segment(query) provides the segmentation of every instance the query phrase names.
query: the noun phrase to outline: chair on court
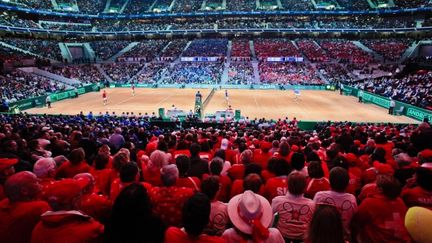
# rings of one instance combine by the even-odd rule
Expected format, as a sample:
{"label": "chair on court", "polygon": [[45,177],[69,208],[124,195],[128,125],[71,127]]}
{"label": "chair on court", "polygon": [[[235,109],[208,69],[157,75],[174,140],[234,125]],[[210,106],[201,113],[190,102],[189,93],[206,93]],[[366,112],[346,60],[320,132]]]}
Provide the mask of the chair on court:
{"label": "chair on court", "polygon": [[394,111],[394,115],[403,115],[403,114],[405,107],[403,106],[402,105],[399,109]]}

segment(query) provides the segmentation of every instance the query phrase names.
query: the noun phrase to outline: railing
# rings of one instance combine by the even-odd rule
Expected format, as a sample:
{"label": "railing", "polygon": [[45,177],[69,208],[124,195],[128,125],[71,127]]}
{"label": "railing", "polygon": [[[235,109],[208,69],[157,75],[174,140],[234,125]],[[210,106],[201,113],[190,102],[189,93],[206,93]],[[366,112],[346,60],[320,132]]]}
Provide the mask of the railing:
{"label": "railing", "polygon": [[176,18],[201,17],[224,16],[228,17],[233,16],[266,16],[289,15],[293,16],[298,15],[359,15],[382,14],[413,14],[432,11],[432,7],[405,9],[388,9],[356,11],[340,10],[329,10],[323,11],[319,10],[315,11],[289,11],[285,10],[265,11],[258,11],[254,10],[248,11],[213,11],[203,12],[181,13],[148,13],[135,15],[119,14],[106,14],[102,13],[95,15],[79,13],[68,13],[43,10],[30,9],[22,7],[0,4],[0,10],[16,11],[31,14],[35,14],[47,16],[80,18],[95,19],[137,19],[160,18]]}
{"label": "railing", "polygon": [[224,33],[297,33],[332,33],[336,32],[341,33],[378,33],[385,32],[387,33],[428,31],[432,30],[432,26],[428,27],[395,28],[362,29],[355,28],[349,29],[333,28],[335,29],[324,29],[292,28],[288,29],[284,28],[268,28],[264,29],[250,28],[242,28],[220,29],[215,30],[213,29],[197,29],[175,30],[162,30],[140,31],[107,32],[81,31],[55,30],[38,29],[17,27],[0,25],[0,31],[24,33],[34,33],[55,34],[73,36],[114,36],[137,35],[164,35],[171,34],[175,35],[194,34],[200,33],[201,34]]}

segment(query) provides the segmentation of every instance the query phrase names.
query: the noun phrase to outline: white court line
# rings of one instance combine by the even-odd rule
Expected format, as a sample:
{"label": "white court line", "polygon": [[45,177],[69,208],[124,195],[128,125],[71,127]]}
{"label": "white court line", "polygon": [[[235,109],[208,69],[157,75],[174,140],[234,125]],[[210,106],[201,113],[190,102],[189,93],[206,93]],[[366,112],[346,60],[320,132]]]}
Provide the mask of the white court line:
{"label": "white court line", "polygon": [[173,94],[169,96],[168,96],[154,106],[158,107],[167,100],[172,97],[176,95],[177,95],[174,91],[174,94]]}

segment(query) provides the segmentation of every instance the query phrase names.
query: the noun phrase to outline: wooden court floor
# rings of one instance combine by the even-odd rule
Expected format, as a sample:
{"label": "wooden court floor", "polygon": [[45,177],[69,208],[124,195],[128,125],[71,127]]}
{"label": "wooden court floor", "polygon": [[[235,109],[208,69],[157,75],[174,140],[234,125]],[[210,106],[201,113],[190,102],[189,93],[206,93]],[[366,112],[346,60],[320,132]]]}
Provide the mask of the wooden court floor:
{"label": "wooden court floor", "polygon": [[[387,114],[387,110],[371,104],[358,103],[356,97],[342,96],[337,92],[327,91],[301,91],[301,95],[296,99],[292,90],[283,91],[277,90],[242,90],[232,89],[228,90],[229,102],[233,109],[240,109],[243,116],[247,116],[251,119],[258,118],[276,119],[285,117],[308,121],[325,121],[329,120],[336,121],[377,122],[412,123],[418,123],[416,120],[402,116],[394,116]],[[135,96],[132,96],[131,88],[117,88],[113,89],[106,89],[108,96],[108,105],[104,106],[102,100],[102,91],[89,93],[82,95],[77,99],[69,99],[53,103],[51,110],[45,107],[25,110],[29,113],[66,114],[78,114],[81,110],[86,115],[90,110],[95,114],[109,112],[115,112],[119,115],[123,112],[146,113],[157,112],[159,108],[170,109],[173,104],[186,112],[194,108],[194,100],[197,89],[153,89],[137,88]],[[228,104],[225,98],[225,90],[217,90],[205,110],[206,114],[227,109]],[[211,90],[200,89],[204,101]]]}

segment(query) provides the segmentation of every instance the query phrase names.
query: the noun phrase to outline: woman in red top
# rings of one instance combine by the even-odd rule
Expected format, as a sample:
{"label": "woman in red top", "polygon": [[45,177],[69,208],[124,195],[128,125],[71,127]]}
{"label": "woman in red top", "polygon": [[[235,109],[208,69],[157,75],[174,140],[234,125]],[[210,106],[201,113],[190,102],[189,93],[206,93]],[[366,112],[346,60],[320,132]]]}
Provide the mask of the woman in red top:
{"label": "woman in red top", "polygon": [[55,177],[56,179],[67,178],[71,178],[80,173],[85,173],[90,172],[90,166],[86,163],[85,158],[85,154],[84,149],[80,148],[79,148],[72,150],[68,161],[62,164],[58,169]]}

